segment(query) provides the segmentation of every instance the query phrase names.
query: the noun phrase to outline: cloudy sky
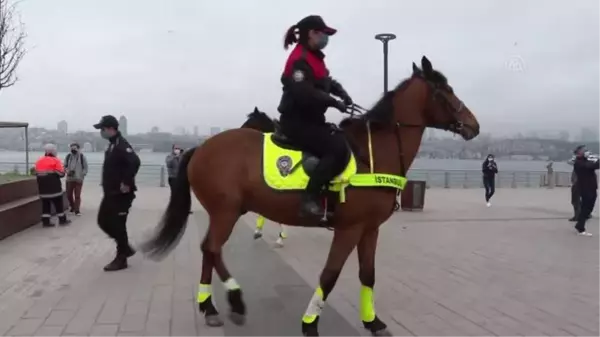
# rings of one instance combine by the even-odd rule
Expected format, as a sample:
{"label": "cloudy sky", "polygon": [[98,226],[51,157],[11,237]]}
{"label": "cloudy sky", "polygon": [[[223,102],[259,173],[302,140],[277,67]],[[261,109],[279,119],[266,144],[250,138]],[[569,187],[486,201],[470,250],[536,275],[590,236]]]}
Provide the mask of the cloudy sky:
{"label": "cloudy sky", "polygon": [[[445,73],[458,94],[479,118],[484,132],[512,132],[516,129],[568,129],[575,131],[585,124],[599,125],[599,5],[597,0],[556,1],[494,0],[303,0],[304,9],[296,2],[269,0],[225,0],[219,1],[175,0],[22,0],[19,6],[22,20],[26,25],[28,52],[19,69],[20,82],[15,86],[0,92],[0,119],[28,121],[34,125],[54,128],[60,119],[68,120],[70,129],[88,129],[102,114],[127,115],[130,132],[145,132],[155,125],[168,132],[177,127],[198,125],[201,131],[207,131],[211,126],[234,127],[242,123],[245,115],[256,106],[275,117],[281,90],[279,78],[287,53],[282,47],[282,37],[287,28],[305,15],[319,14],[339,31],[326,50],[329,70],[347,89],[358,103],[369,106],[378,99],[382,90],[382,47],[373,37],[378,32],[393,32],[399,36],[390,46],[390,87],[410,75],[411,63],[426,54],[435,67]],[[339,114],[330,109],[331,120],[339,120]]]}

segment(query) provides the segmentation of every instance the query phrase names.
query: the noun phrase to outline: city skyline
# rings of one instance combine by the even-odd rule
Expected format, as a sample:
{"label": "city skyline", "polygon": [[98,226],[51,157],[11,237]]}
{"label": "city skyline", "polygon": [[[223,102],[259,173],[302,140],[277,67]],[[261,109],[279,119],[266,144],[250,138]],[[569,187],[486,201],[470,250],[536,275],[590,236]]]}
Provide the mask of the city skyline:
{"label": "city skyline", "polygon": [[[509,135],[501,138],[517,138],[549,139],[571,141],[599,141],[600,134],[599,130],[589,127],[583,127],[573,133],[563,129],[552,129],[532,130],[525,132],[516,131]],[[131,134],[164,133],[168,133],[174,135],[202,137],[207,137],[212,136],[228,129],[218,126],[208,126],[208,132],[200,134],[198,125],[186,126],[177,126],[171,131],[161,129],[157,126],[153,126],[148,130],[144,132],[136,132]],[[427,128],[424,133],[423,138],[425,140],[448,138],[453,136],[439,129]],[[128,119],[123,114],[119,119],[121,132],[127,135]],[[61,132],[61,127],[67,135],[68,123],[62,120],[57,123],[56,131]],[[483,136],[499,137],[492,132],[482,133]],[[87,130],[76,130],[71,133],[83,132],[96,132]]]}

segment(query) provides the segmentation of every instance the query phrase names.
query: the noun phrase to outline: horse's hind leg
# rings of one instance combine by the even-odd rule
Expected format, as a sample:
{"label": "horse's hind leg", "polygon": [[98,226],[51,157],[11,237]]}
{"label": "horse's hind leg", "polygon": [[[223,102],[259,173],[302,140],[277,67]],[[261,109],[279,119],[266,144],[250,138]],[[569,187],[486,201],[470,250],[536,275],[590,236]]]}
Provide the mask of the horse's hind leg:
{"label": "horse's hind leg", "polygon": [[209,232],[207,232],[201,246],[201,249],[203,253],[202,260],[202,270],[200,283],[198,289],[197,300],[200,312],[204,314],[206,326],[218,327],[224,324],[212,300],[212,275],[214,263],[214,256],[209,250],[208,244],[209,238]]}
{"label": "horse's hind leg", "polygon": [[209,243],[208,248],[213,258],[213,264],[215,271],[223,283],[227,291],[227,297],[230,308],[230,313],[229,317],[234,324],[241,325],[245,324],[246,307],[244,303],[240,286],[231,275],[226,267],[222,258],[222,247],[228,239],[239,216],[239,212],[224,212],[214,215],[210,215]]}
{"label": "horse's hind leg", "polygon": [[341,271],[348,257],[359,241],[363,230],[362,226],[352,226],[350,230],[335,230],[334,237],[330,249],[326,264],[321,274],[319,285],[309,303],[302,320],[302,332],[304,336],[318,336],[318,322],[319,316],[324,306],[327,297],[333,289]]}
{"label": "horse's hind leg", "polygon": [[285,231],[284,225],[280,223],[281,224],[278,224],[280,228],[280,231],[277,239],[275,243],[278,247],[283,247],[284,245],[284,241],[287,237],[287,235]]}
{"label": "horse's hind leg", "polygon": [[378,235],[378,229],[365,231],[358,244],[357,248],[359,267],[359,278],[361,283],[360,296],[360,316],[364,327],[368,330],[375,336],[393,336],[388,330],[386,324],[377,317],[374,306],[373,290],[375,282],[375,257]]}
{"label": "horse's hind leg", "polygon": [[261,238],[262,236],[262,231],[264,226],[265,220],[265,219],[262,215],[258,215],[256,222],[256,225],[254,235],[253,237],[255,240]]}

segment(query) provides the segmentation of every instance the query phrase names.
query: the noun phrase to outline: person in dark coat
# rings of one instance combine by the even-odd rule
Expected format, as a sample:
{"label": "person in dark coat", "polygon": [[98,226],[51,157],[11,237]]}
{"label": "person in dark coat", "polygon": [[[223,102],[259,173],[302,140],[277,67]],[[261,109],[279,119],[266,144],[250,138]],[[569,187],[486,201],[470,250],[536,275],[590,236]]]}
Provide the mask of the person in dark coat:
{"label": "person in dark coat", "polygon": [[284,49],[296,43],[287,60],[281,78],[283,91],[278,110],[281,114],[280,121],[281,131],[286,137],[303,150],[317,156],[320,160],[311,176],[304,194],[299,212],[301,217],[324,218],[325,209],[319,199],[324,186],[343,170],[349,151],[344,135],[332,131],[331,127],[326,121],[325,114],[328,108],[334,108],[344,113],[354,102],[340,83],[332,78],[326,65],[323,50],[327,45],[329,40],[337,31],[326,24],[321,16],[313,15],[304,18],[288,29],[284,41]]}
{"label": "person in dark coat", "polygon": [[483,184],[485,189],[485,198],[487,207],[492,206],[490,201],[495,192],[495,177],[498,172],[498,168],[493,155],[489,154],[483,162],[482,165],[483,180]]}
{"label": "person in dark coat", "polygon": [[128,267],[127,259],[135,254],[135,250],[131,246],[129,242],[126,224],[129,211],[135,198],[136,185],[135,178],[140,166],[140,160],[129,143],[118,130],[119,124],[114,116],[108,115],[102,117],[99,123],[95,124],[95,128],[101,130],[101,137],[109,142],[105,155],[102,174],[102,186],[104,195],[98,211],[98,226],[117,243],[117,251],[115,259],[104,267],[104,271],[117,271]]}
{"label": "person in dark coat", "polygon": [[[571,222],[576,222],[580,211],[581,203],[581,195],[578,188],[577,180],[577,176],[574,167],[571,174],[571,186],[570,190],[571,200],[571,204],[573,208],[573,217],[568,220]],[[567,163],[573,166],[576,158],[575,154],[572,159],[567,162]]]}
{"label": "person in dark coat", "polygon": [[166,157],[165,162],[167,170],[168,178],[168,183],[172,194],[175,181],[179,170],[179,163],[181,158],[181,154],[183,153],[182,149],[176,145],[172,145],[172,152]]}
{"label": "person in dark coat", "polygon": [[592,236],[592,234],[586,231],[585,225],[593,210],[597,197],[597,191],[598,185],[596,172],[600,167],[600,162],[597,156],[593,156],[586,150],[585,146],[581,145],[575,149],[576,157],[574,163],[574,170],[577,177],[577,182],[576,182],[581,198],[581,205],[577,221],[575,227],[579,235],[586,236]]}

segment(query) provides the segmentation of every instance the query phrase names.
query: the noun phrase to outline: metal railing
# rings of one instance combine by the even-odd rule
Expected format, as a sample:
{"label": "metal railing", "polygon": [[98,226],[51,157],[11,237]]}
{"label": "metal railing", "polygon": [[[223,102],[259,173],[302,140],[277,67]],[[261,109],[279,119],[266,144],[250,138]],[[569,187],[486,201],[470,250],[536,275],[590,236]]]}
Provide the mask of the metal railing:
{"label": "metal railing", "polygon": [[[166,186],[166,168],[162,165],[141,165],[136,178],[136,182],[138,185],[153,186],[158,186],[162,187]],[[10,163],[4,162],[0,162],[0,173],[12,173],[25,174],[28,170],[25,165],[25,163],[18,163],[14,162]],[[100,164],[96,164],[90,163],[88,166],[88,174],[85,179],[86,182],[101,183],[102,165]]]}
{"label": "metal railing", "polygon": [[[427,187],[438,188],[483,188],[482,174],[480,170],[439,170],[411,169],[408,174],[409,180],[421,180],[426,181]],[[571,172],[557,172],[549,173],[546,171],[500,171],[496,178],[496,187],[501,188],[515,188],[566,187],[570,186]],[[166,186],[167,176],[165,165],[142,165],[137,175],[136,180],[139,185],[154,186],[158,186],[162,187]],[[0,173],[7,173],[12,172],[21,174],[25,174],[27,170],[25,163],[13,162],[0,162]],[[101,164],[89,164],[86,181],[99,183],[101,179]]]}

